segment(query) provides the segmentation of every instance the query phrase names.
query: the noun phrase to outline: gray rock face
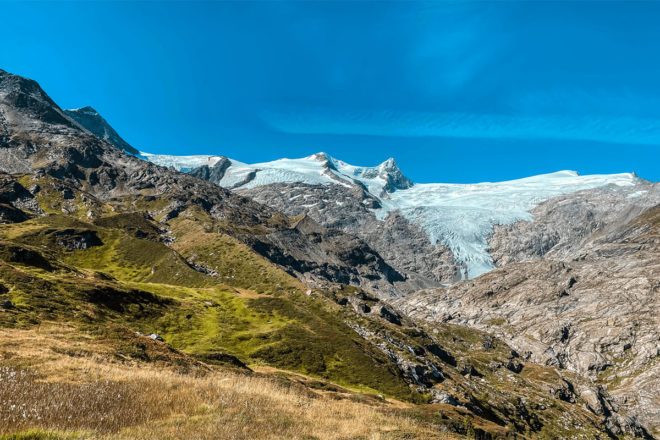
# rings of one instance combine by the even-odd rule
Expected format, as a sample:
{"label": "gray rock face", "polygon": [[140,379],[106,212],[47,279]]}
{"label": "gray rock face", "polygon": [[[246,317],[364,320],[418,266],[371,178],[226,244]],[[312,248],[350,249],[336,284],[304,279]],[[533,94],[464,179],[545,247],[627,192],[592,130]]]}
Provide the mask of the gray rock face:
{"label": "gray rock face", "polygon": [[37,213],[43,213],[31,192],[24,187],[13,178],[5,175],[0,175],[0,224],[5,223],[16,223],[24,221],[31,217],[23,210],[31,211]]}
{"label": "gray rock face", "polygon": [[161,336],[156,333],[152,333],[148,335],[149,338],[155,340],[155,341],[164,342],[164,340]]}
{"label": "gray rock face", "polygon": [[97,235],[95,231],[90,231],[86,230],[82,231],[78,231],[70,229],[66,229],[55,233],[56,240],[57,244],[68,250],[76,250],[87,249],[95,246],[99,246],[103,244]]}
{"label": "gray rock face", "polygon": [[587,240],[598,236],[602,236],[654,206],[660,203],[660,185],[640,180],[636,186],[624,187],[611,185],[553,198],[540,204],[531,211],[535,221],[529,222],[524,221],[506,226],[496,226],[489,241],[490,253],[495,263],[500,266],[510,263],[545,257],[551,259],[564,260],[578,257]]}
{"label": "gray rock face", "polygon": [[460,279],[460,267],[454,260],[451,251],[443,246],[434,246],[424,231],[404,218],[397,212],[390,213],[383,221],[378,220],[371,209],[378,201],[357,184],[349,188],[341,185],[313,185],[298,183],[280,183],[245,189],[238,189],[237,192],[292,216],[306,215],[328,228],[339,230],[361,238],[382,257],[387,264],[403,275],[404,279],[395,282],[394,295],[410,293],[419,289],[433,287]]}
{"label": "gray rock face", "polygon": [[448,404],[454,406],[458,406],[458,402],[452,395],[445,391],[432,390],[432,398],[431,403],[441,403]]}
{"label": "gray rock face", "polygon": [[[422,291],[398,301],[399,308],[408,315],[433,322],[450,322],[489,331],[505,340],[528,360],[572,371],[601,384],[611,397],[611,405],[641,422],[652,430],[660,428],[660,328],[660,207],[655,207],[631,219],[631,215],[645,209],[636,203],[652,204],[655,198],[624,205],[616,214],[605,208],[601,214],[593,214],[594,221],[606,217],[609,221],[576,244],[566,237],[583,237],[579,229],[560,227],[561,222],[553,220],[564,215],[563,211],[542,206],[537,214],[547,209],[547,220],[536,226],[538,237],[549,231],[558,230],[558,241],[545,252],[546,258],[508,264],[473,280],[459,282],[449,287]],[[539,252],[538,240],[529,239],[530,246],[516,246],[513,259]],[[547,205],[571,206],[585,202],[563,199],[550,201]],[[599,194],[606,200],[618,200],[618,207],[624,203],[617,197],[606,192]],[[521,228],[532,238],[529,225],[518,225],[511,229]],[[566,261],[551,260],[548,255],[565,255]],[[594,411],[603,406],[599,398],[594,397]],[[657,193],[657,186],[649,185],[649,198]],[[558,390],[566,398],[570,398],[566,391]],[[503,246],[498,248],[504,258]]]}
{"label": "gray rock face", "polygon": [[224,156],[220,158],[220,159],[212,168],[207,165],[202,166],[191,171],[190,174],[201,179],[213,182],[219,182],[223,178],[225,173],[227,169],[231,164],[230,160]]}
{"label": "gray rock face", "polygon": [[126,142],[98,112],[91,107],[87,106],[78,109],[64,110],[65,113],[77,122],[84,128],[99,138],[130,154],[139,154],[139,151]]}
{"label": "gray rock face", "polygon": [[[292,216],[306,215],[327,228],[334,229],[359,237],[382,257],[385,263],[403,277],[391,280],[395,287],[384,286],[383,297],[403,295],[424,288],[435,287],[461,278],[461,268],[455,261],[450,250],[444,246],[434,246],[421,228],[405,219],[397,212],[390,213],[384,221],[377,219],[372,209],[380,207],[380,201],[358,183],[350,184],[315,185],[303,183],[277,183],[249,188],[247,184],[259,174],[257,169],[231,186],[238,193]],[[372,178],[379,177],[385,181],[383,192],[379,197],[386,197],[388,192],[412,187],[413,183],[404,176],[394,161],[390,159],[377,168],[363,169],[357,177]],[[213,166],[204,165],[191,171],[191,175],[219,184],[232,162],[225,157],[221,157]],[[329,176],[334,176],[329,172],[336,169],[333,159],[320,152],[315,157],[322,161]]]}
{"label": "gray rock face", "polygon": [[371,249],[363,240],[343,233],[337,230],[323,227],[307,216],[304,216],[290,227],[269,233],[267,243],[262,237],[251,235],[241,236],[242,240],[258,252],[275,263],[288,268],[295,275],[309,284],[317,286],[321,286],[329,281],[359,286],[376,293],[385,298],[398,296],[398,292],[393,284],[404,281],[403,276],[385,262],[379,254]]}

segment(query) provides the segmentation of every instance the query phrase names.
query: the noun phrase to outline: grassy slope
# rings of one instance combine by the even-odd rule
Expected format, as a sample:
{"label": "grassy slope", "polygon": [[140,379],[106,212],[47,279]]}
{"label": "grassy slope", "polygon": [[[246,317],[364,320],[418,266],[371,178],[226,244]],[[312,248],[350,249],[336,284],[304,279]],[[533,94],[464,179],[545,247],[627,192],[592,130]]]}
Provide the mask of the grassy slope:
{"label": "grassy slope", "polygon": [[[0,390],[0,400],[8,404],[0,406],[0,433],[14,430],[17,434],[0,435],[0,439],[152,439],[175,438],[256,440],[284,438],[294,440],[366,438],[385,439],[423,438],[428,439],[452,439],[458,436],[438,431],[434,424],[409,417],[407,412],[414,408],[409,404],[366,401],[344,390],[313,390],[293,379],[221,369],[204,368],[183,353],[160,353],[161,357],[187,364],[196,374],[180,374],[180,370],[165,363],[118,359],[113,352],[118,341],[84,337],[75,328],[57,323],[45,322],[38,330],[0,329],[0,380],[4,385]],[[162,344],[142,338],[153,358],[165,349]],[[25,367],[38,364],[38,376]],[[23,408],[28,408],[27,416],[23,416]]]}
{"label": "grassy slope", "polygon": [[[384,355],[359,344],[358,337],[342,321],[336,310],[328,310],[332,305],[316,296],[307,296],[297,281],[256,256],[253,261],[241,257],[246,250],[236,242],[227,247],[228,237],[215,248],[219,260],[241,259],[233,278],[223,279],[227,284],[217,282],[220,276],[212,277],[192,269],[179,254],[161,242],[132,237],[123,231],[84,223],[58,214],[0,228],[0,237],[13,237],[12,242],[42,253],[50,261],[57,261],[60,267],[51,272],[24,264],[0,266],[2,278],[11,284],[12,290],[6,297],[18,307],[1,318],[9,325],[21,326],[47,319],[64,318],[92,328],[100,319],[147,333],[156,332],[175,348],[203,356],[219,350],[232,354],[249,363],[272,365],[322,377],[347,385],[394,397],[410,399],[415,398],[398,373],[387,368]],[[104,244],[84,250],[68,251],[57,245],[56,232],[61,231],[94,231]],[[273,293],[264,288],[278,280]],[[244,289],[252,283],[257,291]]]}

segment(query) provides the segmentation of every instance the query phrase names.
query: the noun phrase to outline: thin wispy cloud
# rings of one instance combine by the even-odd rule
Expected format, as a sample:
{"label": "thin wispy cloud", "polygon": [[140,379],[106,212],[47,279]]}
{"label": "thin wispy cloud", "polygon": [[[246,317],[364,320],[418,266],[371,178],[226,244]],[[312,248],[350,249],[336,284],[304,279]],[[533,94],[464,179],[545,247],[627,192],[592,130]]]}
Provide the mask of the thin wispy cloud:
{"label": "thin wispy cloud", "polygon": [[614,91],[603,89],[590,89],[566,87],[556,87],[549,90],[529,90],[510,96],[505,105],[506,110],[513,112],[539,114],[606,115],[633,116],[653,119],[658,113],[660,106],[660,97],[652,93],[643,93],[625,88]]}
{"label": "thin wispy cloud", "polygon": [[449,112],[445,113],[428,113],[385,111],[353,111],[335,112],[313,109],[304,110],[270,111],[263,114],[264,121],[272,128],[283,133],[296,134],[353,135],[397,137],[433,137],[483,139],[547,139],[593,141],[610,143],[651,145],[660,144],[660,119],[642,119],[635,117],[603,115],[566,116],[556,115],[531,116],[527,115],[478,114]]}

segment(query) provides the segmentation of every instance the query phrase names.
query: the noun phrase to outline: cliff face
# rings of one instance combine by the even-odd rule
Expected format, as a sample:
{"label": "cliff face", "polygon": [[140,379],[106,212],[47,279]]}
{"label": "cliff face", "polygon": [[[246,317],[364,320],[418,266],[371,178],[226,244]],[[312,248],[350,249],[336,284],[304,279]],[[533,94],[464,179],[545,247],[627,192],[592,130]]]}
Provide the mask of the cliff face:
{"label": "cliff face", "polygon": [[339,230],[361,238],[382,256],[385,261],[406,278],[395,283],[396,289],[404,295],[420,289],[438,286],[460,279],[460,265],[456,262],[450,249],[439,244],[432,244],[428,236],[422,228],[406,219],[398,212],[389,213],[385,219],[378,219],[371,208],[380,202],[358,186],[348,187],[337,185],[313,185],[297,183],[278,183],[246,189],[239,189],[235,191],[290,215],[306,215],[329,228]]}
{"label": "cliff face", "polygon": [[636,185],[627,187],[607,186],[556,197],[542,203],[531,211],[533,221],[523,221],[508,225],[495,226],[494,232],[488,241],[490,253],[498,266],[503,266],[511,262],[517,262],[540,258],[546,258],[556,260],[568,260],[579,258],[590,240],[603,236],[625,224],[635,217],[660,203],[660,185],[641,180]]}

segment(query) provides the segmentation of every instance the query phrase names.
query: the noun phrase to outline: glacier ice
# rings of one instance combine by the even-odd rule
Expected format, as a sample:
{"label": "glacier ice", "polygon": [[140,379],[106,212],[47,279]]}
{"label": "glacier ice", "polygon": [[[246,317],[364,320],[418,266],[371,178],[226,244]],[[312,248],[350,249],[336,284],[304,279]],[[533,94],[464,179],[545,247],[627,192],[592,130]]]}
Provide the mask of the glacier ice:
{"label": "glacier ice", "polygon": [[[465,266],[464,278],[473,278],[494,268],[493,262],[487,250],[487,241],[495,225],[507,225],[522,220],[532,221],[530,210],[551,197],[606,185],[631,186],[640,180],[632,173],[582,176],[573,171],[562,171],[503,182],[487,182],[471,184],[413,183],[403,176],[392,158],[375,167],[354,166],[333,158],[323,152],[299,159],[280,159],[269,162],[248,164],[232,160],[219,185],[230,188],[249,188],[276,183],[291,182],[326,185],[335,184],[346,186],[360,184],[374,197],[380,199],[381,207],[373,210],[377,218],[383,220],[389,212],[398,211],[407,219],[424,229],[432,243],[445,245],[451,249],[457,261]],[[142,153],[143,157],[157,164],[187,171],[203,165],[213,166],[222,156],[176,156]]]}

